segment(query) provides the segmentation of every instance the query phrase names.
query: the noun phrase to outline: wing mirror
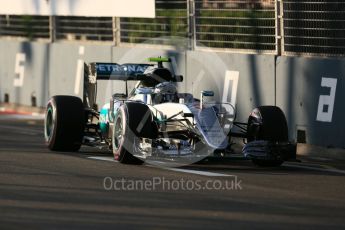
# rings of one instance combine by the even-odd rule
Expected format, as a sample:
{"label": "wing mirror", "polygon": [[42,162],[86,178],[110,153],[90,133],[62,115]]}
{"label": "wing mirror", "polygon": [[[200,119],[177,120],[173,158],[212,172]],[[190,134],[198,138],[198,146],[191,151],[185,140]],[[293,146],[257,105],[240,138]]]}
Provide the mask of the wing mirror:
{"label": "wing mirror", "polygon": [[203,90],[205,91],[201,91],[200,104],[200,109],[204,108],[203,107],[204,97],[213,97],[214,95],[214,91],[209,91]]}
{"label": "wing mirror", "polygon": [[210,97],[214,96],[214,92],[212,91],[201,91],[202,96],[206,97]]}

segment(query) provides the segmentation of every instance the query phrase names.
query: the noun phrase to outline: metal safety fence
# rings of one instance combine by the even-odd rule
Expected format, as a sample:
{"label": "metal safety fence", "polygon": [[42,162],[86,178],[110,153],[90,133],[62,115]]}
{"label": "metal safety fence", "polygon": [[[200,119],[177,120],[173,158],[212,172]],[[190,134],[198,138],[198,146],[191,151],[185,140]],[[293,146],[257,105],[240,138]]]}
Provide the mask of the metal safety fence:
{"label": "metal safety fence", "polygon": [[305,54],[313,54],[337,56],[345,56],[345,1],[337,0],[305,0],[301,1],[293,0],[283,0],[284,18],[284,50],[286,53]]}
{"label": "metal safety fence", "polygon": [[4,15],[0,15],[0,37],[15,37],[32,40],[37,39],[50,39],[50,28],[49,17],[43,16],[24,16]]}
{"label": "metal safety fence", "polygon": [[195,33],[197,45],[199,44],[207,47],[224,48],[248,50],[267,51],[276,51],[276,32],[275,1],[271,0],[267,1],[257,0],[246,1],[242,0],[235,0],[231,1],[221,0],[214,1],[210,0],[195,0]]}
{"label": "metal safety fence", "polygon": [[113,19],[110,17],[76,17],[60,16],[55,18],[55,39],[62,40],[70,40],[93,41],[113,41],[114,37],[113,30]]}
{"label": "metal safety fence", "polygon": [[184,0],[157,0],[156,3],[156,16],[154,19],[138,18],[120,18],[120,41],[123,43],[142,43],[166,45],[171,45],[172,40],[171,37],[177,37],[188,38],[188,27],[189,23],[188,18],[188,1]]}
{"label": "metal safety fence", "polygon": [[172,37],[183,38],[187,43],[185,49],[200,49],[204,48],[234,52],[238,51],[251,53],[255,52],[290,55],[345,56],[345,1],[335,0],[305,0],[301,1],[293,0],[156,0],[156,15],[155,19],[141,18],[82,17],[15,16],[11,15],[0,15],[0,37],[16,37],[31,40],[66,41],[89,41],[108,42],[117,45],[137,44],[172,45]]}

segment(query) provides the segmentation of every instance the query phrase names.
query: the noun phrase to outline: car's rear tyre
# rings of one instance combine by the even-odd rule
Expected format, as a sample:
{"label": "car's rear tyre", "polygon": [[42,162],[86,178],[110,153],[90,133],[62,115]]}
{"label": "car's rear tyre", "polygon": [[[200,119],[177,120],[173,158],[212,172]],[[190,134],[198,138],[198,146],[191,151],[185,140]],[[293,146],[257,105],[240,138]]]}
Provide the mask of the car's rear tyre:
{"label": "car's rear tyre", "polygon": [[[253,111],[248,120],[247,137],[247,141],[250,142],[256,140],[264,140],[274,142],[288,142],[288,129],[287,122],[285,116],[283,112],[279,107],[273,106],[261,106],[253,110]],[[266,160],[262,159],[258,159],[252,158],[253,163],[259,166],[266,167],[280,166],[284,161],[280,159],[272,159]]]}
{"label": "car's rear tyre", "polygon": [[54,96],[48,101],[45,117],[44,131],[45,139],[46,144],[50,150],[57,151],[78,151],[81,147],[84,129],[84,109],[83,104],[80,98],[72,96]]}
{"label": "car's rear tyre", "polygon": [[148,138],[153,139],[157,137],[158,130],[153,120],[152,114],[149,108],[145,104],[134,102],[127,102],[119,108],[116,114],[114,121],[113,133],[112,142],[113,151],[115,159],[122,163],[129,164],[141,164],[144,162],[132,155],[138,150],[135,149],[139,138]]}

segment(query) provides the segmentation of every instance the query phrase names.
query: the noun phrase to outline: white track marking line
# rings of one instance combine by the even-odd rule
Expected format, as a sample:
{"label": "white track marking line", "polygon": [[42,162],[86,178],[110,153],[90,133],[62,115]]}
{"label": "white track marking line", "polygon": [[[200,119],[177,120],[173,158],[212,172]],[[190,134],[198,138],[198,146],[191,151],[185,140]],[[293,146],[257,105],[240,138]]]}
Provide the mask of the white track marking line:
{"label": "white track marking line", "polygon": [[217,173],[205,171],[193,170],[187,169],[171,168],[161,168],[164,169],[177,172],[181,172],[186,173],[199,175],[213,177],[236,177],[236,175],[226,174]]}
{"label": "white track marking line", "polygon": [[87,157],[88,159],[99,160],[104,161],[108,161],[117,163],[119,161],[117,161],[112,157],[100,157],[94,156],[96,157]]}
{"label": "white track marking line", "polygon": [[[186,173],[199,175],[213,177],[236,177],[236,175],[228,174],[217,173],[205,171],[194,170],[188,169],[173,168],[154,166],[156,165],[147,165],[147,167],[152,167],[156,168],[170,171]],[[311,170],[316,171],[332,173],[344,174],[345,176],[345,171],[333,168],[326,169],[324,168],[318,168],[309,166],[297,165],[286,163],[285,162],[284,166]],[[114,157],[86,157],[89,159],[97,160],[114,162],[118,163],[119,162],[112,158]]]}
{"label": "white track marking line", "polygon": [[343,170],[341,170],[333,168],[318,168],[309,166],[297,165],[292,164],[288,163],[284,163],[286,164],[282,164],[285,166],[297,168],[306,169],[315,171],[326,172],[332,173],[345,174],[345,171]]}
{"label": "white track marking line", "polygon": [[145,165],[148,167],[152,167],[165,170],[179,172],[187,173],[192,174],[207,176],[214,177],[236,177],[236,175],[226,174],[217,173],[205,171],[195,170],[187,169],[175,168],[165,167],[161,167],[154,165]]}
{"label": "white track marking line", "polygon": [[[216,177],[235,177],[235,175],[226,174],[216,173],[211,172],[194,170],[184,169],[175,168],[161,167],[156,166],[152,165],[146,165],[149,167],[159,168],[160,169],[172,171],[193,174],[205,176]],[[86,157],[89,159],[97,160],[114,162],[118,163],[118,161],[117,161],[111,157]]]}

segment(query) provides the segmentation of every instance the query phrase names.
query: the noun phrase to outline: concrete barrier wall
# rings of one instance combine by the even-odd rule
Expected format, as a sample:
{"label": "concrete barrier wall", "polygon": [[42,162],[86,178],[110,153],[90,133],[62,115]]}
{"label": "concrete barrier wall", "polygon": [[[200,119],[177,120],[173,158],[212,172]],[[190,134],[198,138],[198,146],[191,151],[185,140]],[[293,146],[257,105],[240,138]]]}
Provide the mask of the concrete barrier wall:
{"label": "concrete barrier wall", "polygon": [[[246,122],[252,109],[260,105],[274,105],[275,99],[274,56],[268,55],[252,55],[240,54],[218,53],[191,51],[187,52],[187,69],[186,88],[191,90],[197,98],[199,96],[199,92],[206,89],[215,91],[216,100],[221,101],[226,101],[231,102],[236,105],[237,115],[238,121]],[[226,95],[224,99],[224,90]]]}
{"label": "concrete barrier wall", "polygon": [[304,139],[307,143],[325,146],[333,146],[345,148],[345,143],[344,139],[345,135],[345,104],[344,100],[345,96],[345,75],[345,59],[339,59],[312,58],[292,57],[280,57],[277,61],[277,105],[283,109],[287,117],[289,125],[291,138],[297,139],[299,133],[299,138]]}
{"label": "concrete barrier wall", "polygon": [[5,68],[5,60],[6,52],[5,47],[6,43],[0,41],[0,101],[3,102],[4,100],[5,82],[7,75],[7,70]]}
{"label": "concrete barrier wall", "polygon": [[[53,43],[51,46],[52,55],[50,61],[50,72],[49,76],[50,80],[49,89],[49,96],[60,94],[75,95],[82,97],[83,89],[83,62],[92,62],[96,61],[101,62],[112,62],[112,46],[96,45],[82,45],[61,43]],[[101,96],[102,94],[103,90],[99,90]]]}
{"label": "concrete barrier wall", "polygon": [[47,77],[49,73],[49,44],[10,42],[0,42],[1,52],[0,64],[1,74],[1,84],[0,88],[2,101],[4,99],[4,95],[8,93],[10,102],[27,105],[31,105],[31,97],[37,97],[36,105],[40,106],[44,105],[48,97],[47,90],[48,84]]}
{"label": "concrete barrier wall", "polygon": [[[36,106],[45,106],[46,102],[51,96],[61,94],[82,96],[82,62],[114,62],[121,63],[146,62],[147,58],[153,56],[167,56],[172,57],[173,62],[167,66],[176,73],[184,76],[184,82],[178,84],[178,90],[191,93],[199,99],[201,90],[212,90],[216,93],[213,100],[222,101],[228,101],[236,104],[238,121],[245,122],[252,109],[260,105],[272,105],[276,104],[282,108],[286,114],[290,130],[290,138],[304,140],[308,143],[325,146],[344,147],[343,138],[345,134],[345,123],[342,118],[345,114],[345,108],[342,101],[345,95],[343,76],[345,60],[339,59],[331,59],[288,57],[279,57],[276,61],[273,55],[254,55],[223,53],[216,53],[205,51],[176,51],[160,49],[136,47],[115,47],[108,45],[82,45],[75,43],[55,43],[25,42],[0,40],[0,100],[4,101],[4,95],[8,93],[10,102],[26,105],[32,105],[32,97],[36,98]],[[113,92],[125,91],[123,82],[100,81],[98,85],[98,105],[108,102]]]}

